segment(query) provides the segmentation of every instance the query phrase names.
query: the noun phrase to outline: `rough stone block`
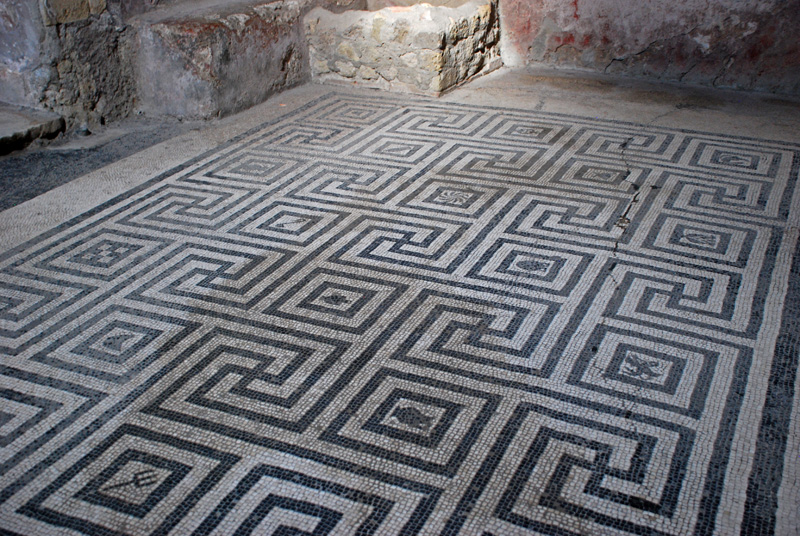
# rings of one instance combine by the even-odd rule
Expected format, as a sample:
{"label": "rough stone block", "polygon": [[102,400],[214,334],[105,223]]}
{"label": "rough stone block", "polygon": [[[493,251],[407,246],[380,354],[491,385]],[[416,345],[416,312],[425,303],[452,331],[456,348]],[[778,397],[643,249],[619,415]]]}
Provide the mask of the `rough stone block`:
{"label": "rough stone block", "polygon": [[311,71],[315,79],[325,81],[355,81],[366,86],[436,95],[472,77],[500,66],[497,4],[492,0],[443,0],[435,5],[414,3],[409,0],[392,1],[386,0],[367,0],[368,10],[356,10],[335,14],[323,8],[314,9],[303,20],[311,58]]}
{"label": "rough stone block", "polygon": [[148,114],[203,118],[235,112],[264,101],[272,93],[308,80],[308,56],[301,28],[302,3],[288,0],[261,4],[220,5],[207,10],[161,11],[147,13],[131,21],[136,30],[137,49],[138,109]]}

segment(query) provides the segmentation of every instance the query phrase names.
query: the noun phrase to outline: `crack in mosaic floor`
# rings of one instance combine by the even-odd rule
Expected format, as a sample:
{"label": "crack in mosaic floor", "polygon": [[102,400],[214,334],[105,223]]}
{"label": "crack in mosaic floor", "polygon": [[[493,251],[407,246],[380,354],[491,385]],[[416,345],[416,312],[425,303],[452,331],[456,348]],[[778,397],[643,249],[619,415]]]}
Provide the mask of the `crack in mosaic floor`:
{"label": "crack in mosaic floor", "polygon": [[774,530],[797,365],[798,248],[788,225],[798,210],[795,195],[800,146],[553,114],[383,97],[355,98],[333,92],[252,131],[4,255],[0,267],[0,441],[0,526],[11,533],[116,535],[325,534],[768,534]]}

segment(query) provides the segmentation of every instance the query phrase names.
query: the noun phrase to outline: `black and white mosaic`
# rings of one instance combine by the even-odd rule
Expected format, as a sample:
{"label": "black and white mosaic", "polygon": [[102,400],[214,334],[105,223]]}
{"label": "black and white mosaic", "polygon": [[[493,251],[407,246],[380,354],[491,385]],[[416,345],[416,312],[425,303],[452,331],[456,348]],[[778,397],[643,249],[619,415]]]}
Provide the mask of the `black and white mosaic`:
{"label": "black and white mosaic", "polygon": [[785,465],[798,462],[787,447],[798,358],[796,320],[800,315],[800,252],[796,231],[800,146],[544,113],[331,93],[158,177],[126,194],[0,257],[0,528],[4,534],[35,535],[498,534],[772,534],[776,529]]}

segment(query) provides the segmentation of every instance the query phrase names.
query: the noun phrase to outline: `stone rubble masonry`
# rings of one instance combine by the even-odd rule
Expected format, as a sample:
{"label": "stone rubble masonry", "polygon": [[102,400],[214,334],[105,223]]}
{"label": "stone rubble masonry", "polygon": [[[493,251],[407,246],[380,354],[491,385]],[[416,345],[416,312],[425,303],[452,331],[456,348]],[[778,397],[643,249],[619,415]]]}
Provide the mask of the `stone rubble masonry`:
{"label": "stone rubble masonry", "polygon": [[45,107],[71,118],[73,124],[88,123],[93,124],[126,117],[132,111],[135,95],[135,82],[131,59],[134,53],[130,46],[130,31],[107,11],[84,20],[57,26],[60,46],[52,66],[56,76],[52,76],[43,94]]}
{"label": "stone rubble masonry", "polygon": [[106,0],[42,0],[41,3],[42,12],[45,24],[49,26],[79,21],[87,19],[91,15],[100,15],[106,8]]}
{"label": "stone rubble masonry", "polygon": [[464,2],[445,2],[435,5],[424,3],[404,6],[369,3],[370,11],[356,10],[335,14],[323,8],[314,9],[304,19],[305,32],[310,54],[312,77],[317,80],[347,82],[389,90],[437,95],[476,75],[485,73],[500,66],[499,27],[496,1],[473,0]]}

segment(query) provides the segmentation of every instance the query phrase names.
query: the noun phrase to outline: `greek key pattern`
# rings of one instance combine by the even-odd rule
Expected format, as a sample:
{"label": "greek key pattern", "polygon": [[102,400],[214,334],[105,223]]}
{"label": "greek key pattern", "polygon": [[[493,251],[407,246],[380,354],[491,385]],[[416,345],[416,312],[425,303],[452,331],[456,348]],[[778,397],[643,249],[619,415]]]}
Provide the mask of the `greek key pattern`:
{"label": "greek key pattern", "polygon": [[[789,223],[797,220],[798,146],[544,113],[332,93],[251,131],[0,258],[0,528],[11,534],[197,535],[250,534],[729,534],[747,528],[766,535],[774,529],[778,489],[758,483],[783,463],[785,438],[770,439],[760,416],[780,378],[795,378],[797,355],[774,347],[787,291],[787,261],[797,254]],[[776,421],[788,427],[788,409]]]}

